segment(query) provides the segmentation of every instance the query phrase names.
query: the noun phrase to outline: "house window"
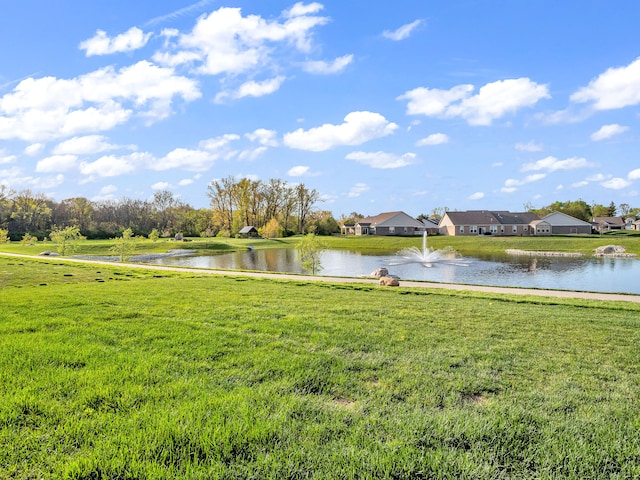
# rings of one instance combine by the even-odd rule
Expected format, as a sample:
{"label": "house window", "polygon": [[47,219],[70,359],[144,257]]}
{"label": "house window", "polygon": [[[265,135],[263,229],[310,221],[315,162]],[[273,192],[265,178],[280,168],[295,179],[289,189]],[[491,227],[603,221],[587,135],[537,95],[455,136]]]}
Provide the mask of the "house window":
{"label": "house window", "polygon": [[523,229],[524,232],[528,232],[528,226],[524,226]]}
{"label": "house window", "polygon": [[459,233],[464,234],[465,230],[464,226],[462,224],[459,228]]}
{"label": "house window", "polygon": [[512,226],[512,233],[517,233],[517,226],[513,225],[515,226]]}
{"label": "house window", "polygon": [[477,233],[478,229],[479,228],[475,225],[472,225],[471,227],[470,225],[469,232],[474,234]]}
{"label": "house window", "polygon": [[494,234],[492,233],[497,233],[497,225],[491,225],[490,228],[491,233]]}
{"label": "house window", "polygon": [[396,227],[393,226],[389,227],[389,233],[395,233],[395,228]]}

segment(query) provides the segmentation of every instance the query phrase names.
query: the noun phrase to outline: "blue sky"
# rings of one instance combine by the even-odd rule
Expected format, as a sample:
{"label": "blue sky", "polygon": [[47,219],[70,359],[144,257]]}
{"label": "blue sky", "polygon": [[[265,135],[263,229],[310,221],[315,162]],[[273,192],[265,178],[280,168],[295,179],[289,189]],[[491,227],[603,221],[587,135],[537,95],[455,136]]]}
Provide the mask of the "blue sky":
{"label": "blue sky", "polygon": [[58,200],[82,195],[95,201],[127,197],[150,199],[156,190],[169,190],[194,207],[208,207],[207,186],[212,180],[230,176],[265,180],[276,178],[318,189],[323,201],[317,205],[338,215],[355,211],[368,215],[401,209],[412,215],[431,212],[434,208],[523,210],[525,203],[540,207],[556,201],[583,199],[589,203],[640,205],[640,4],[637,0],[496,1],[402,0],[395,2],[329,0],[321,2],[176,0],[90,2],[85,0],[7,0],[0,8],[0,182],[14,190],[29,189]]}

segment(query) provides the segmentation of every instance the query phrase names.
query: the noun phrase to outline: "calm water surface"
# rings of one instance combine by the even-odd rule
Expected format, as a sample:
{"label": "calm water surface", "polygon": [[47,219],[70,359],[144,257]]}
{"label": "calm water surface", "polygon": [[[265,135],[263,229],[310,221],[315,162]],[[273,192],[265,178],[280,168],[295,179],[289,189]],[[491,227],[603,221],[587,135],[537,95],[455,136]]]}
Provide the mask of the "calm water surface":
{"label": "calm water surface", "polygon": [[[453,283],[567,290],[640,294],[640,260],[633,258],[607,258],[515,257],[508,256],[485,258],[465,257],[472,262],[466,267],[441,265],[428,268],[418,264],[391,266],[392,262],[398,258],[395,254],[373,255],[346,251],[328,250],[321,255],[322,270],[319,275],[356,277],[368,275],[378,267],[387,267],[390,273],[403,279]],[[170,257],[153,260],[155,264],[186,266],[201,268],[254,270],[278,272],[304,273],[295,249],[268,249],[206,256]]]}

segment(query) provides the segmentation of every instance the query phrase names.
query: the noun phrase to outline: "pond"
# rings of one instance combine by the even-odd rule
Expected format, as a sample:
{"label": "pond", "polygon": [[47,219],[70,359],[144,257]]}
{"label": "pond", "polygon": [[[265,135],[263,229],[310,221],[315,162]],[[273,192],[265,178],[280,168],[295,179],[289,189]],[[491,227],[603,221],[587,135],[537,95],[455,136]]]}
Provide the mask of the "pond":
{"label": "pond", "polygon": [[[401,279],[467,284],[582,291],[640,294],[640,260],[633,258],[556,257],[522,257],[506,256],[481,258],[465,257],[470,261],[468,266],[438,265],[428,269],[419,264],[391,265],[399,257],[395,254],[378,255],[328,249],[321,254],[322,269],[319,275],[352,277],[367,276],[377,268],[384,267]],[[265,249],[215,255],[166,257],[152,260],[155,264],[215,269],[229,269],[300,273],[304,273],[294,249]]]}

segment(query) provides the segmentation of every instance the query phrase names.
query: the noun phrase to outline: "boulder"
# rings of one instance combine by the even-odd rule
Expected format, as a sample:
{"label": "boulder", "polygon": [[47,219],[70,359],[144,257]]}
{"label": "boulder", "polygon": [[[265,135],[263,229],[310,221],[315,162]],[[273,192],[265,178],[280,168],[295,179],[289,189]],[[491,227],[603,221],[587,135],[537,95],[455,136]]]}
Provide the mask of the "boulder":
{"label": "boulder", "polygon": [[39,253],[40,256],[59,256],[59,254],[55,252],[49,251],[44,251]]}
{"label": "boulder", "polygon": [[384,286],[399,286],[399,280],[396,278],[384,276],[379,278],[379,285]]}
{"label": "boulder", "polygon": [[388,269],[384,268],[377,268],[377,269],[373,271],[370,275],[371,277],[378,278],[385,277],[389,274]]}
{"label": "boulder", "polygon": [[618,254],[622,253],[626,253],[626,249],[622,246],[610,245],[606,245],[608,246],[601,246],[596,248],[595,250],[595,254],[606,255]]}

